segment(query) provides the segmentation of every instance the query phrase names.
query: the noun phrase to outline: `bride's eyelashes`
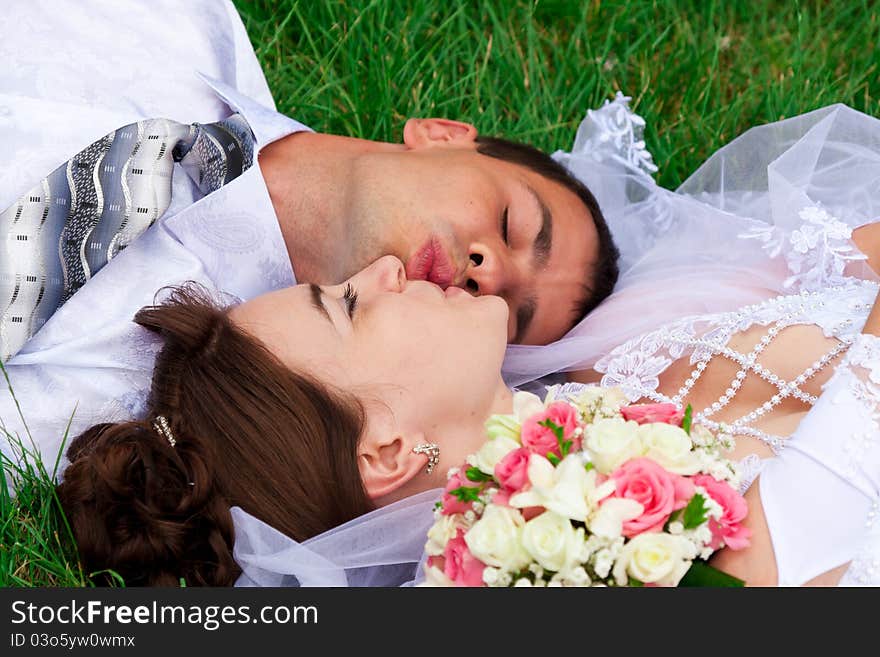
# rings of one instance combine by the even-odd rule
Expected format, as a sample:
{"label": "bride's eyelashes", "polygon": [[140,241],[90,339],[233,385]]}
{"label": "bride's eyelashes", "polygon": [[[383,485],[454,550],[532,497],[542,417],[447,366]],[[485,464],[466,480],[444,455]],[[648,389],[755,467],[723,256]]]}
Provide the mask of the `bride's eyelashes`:
{"label": "bride's eyelashes", "polygon": [[343,298],[349,318],[353,320],[353,315],[357,305],[358,297],[358,293],[354,289],[350,283],[347,283],[344,290]]}

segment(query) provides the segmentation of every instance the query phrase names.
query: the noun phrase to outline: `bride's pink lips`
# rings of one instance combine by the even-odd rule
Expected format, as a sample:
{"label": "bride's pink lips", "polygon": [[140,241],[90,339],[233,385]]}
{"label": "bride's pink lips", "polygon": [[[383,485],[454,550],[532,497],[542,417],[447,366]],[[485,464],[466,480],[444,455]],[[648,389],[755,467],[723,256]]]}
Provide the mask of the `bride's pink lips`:
{"label": "bride's pink lips", "polygon": [[422,246],[407,262],[405,267],[407,278],[411,280],[424,280],[434,283],[445,290],[452,284],[454,273],[450,260],[437,237],[431,236]]}

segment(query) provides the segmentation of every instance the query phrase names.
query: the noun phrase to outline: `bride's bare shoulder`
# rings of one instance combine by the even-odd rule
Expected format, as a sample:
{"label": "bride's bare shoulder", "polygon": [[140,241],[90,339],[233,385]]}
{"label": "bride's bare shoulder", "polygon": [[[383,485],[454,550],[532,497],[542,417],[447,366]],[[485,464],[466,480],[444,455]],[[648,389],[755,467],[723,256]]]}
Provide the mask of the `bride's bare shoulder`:
{"label": "bride's bare shoulder", "polygon": [[572,382],[590,384],[598,384],[601,380],[602,374],[592,369],[585,369],[565,373],[567,381]]}

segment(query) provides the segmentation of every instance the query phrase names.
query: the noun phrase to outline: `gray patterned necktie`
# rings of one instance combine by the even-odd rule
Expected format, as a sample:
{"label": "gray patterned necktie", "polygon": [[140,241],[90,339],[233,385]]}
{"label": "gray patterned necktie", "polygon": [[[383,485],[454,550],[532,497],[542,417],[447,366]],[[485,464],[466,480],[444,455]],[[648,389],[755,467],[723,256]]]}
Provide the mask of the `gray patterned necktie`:
{"label": "gray patterned necktie", "polygon": [[171,202],[171,180],[174,162],[179,162],[204,195],[214,191],[247,170],[253,162],[254,137],[243,116],[237,114],[217,123],[187,125],[164,119],[153,119],[127,125],[93,143],[48,175],[0,215],[0,359],[2,363],[12,356],[86,281],[142,233],[165,212]]}

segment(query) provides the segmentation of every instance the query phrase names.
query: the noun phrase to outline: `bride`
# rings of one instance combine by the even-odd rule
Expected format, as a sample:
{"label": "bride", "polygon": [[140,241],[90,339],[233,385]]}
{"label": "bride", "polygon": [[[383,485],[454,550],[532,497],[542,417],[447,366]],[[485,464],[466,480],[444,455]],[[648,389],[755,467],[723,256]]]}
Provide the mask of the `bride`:
{"label": "bride", "polygon": [[[274,584],[393,584],[413,578],[444,471],[480,446],[485,418],[511,409],[511,394],[501,375],[507,310],[502,301],[406,280],[399,262],[385,257],[341,287],[299,286],[257,298],[224,313],[185,291],[138,315],[139,323],[160,333],[165,346],[157,361],[149,413],[144,421],[94,427],[75,440],[68,453],[71,462],[59,490],[89,569],[112,568],[143,583],[205,583]],[[690,402],[701,422],[736,435],[735,457],[746,467],[753,546],[742,552],[721,551],[713,564],[753,584],[847,584],[879,582],[880,430],[877,423],[880,376],[880,316],[873,311],[877,280],[861,252],[874,256],[871,220],[880,216],[880,130],[871,118],[837,106],[750,132],[717,154],[675,194],[656,187],[645,172],[651,162],[639,145],[637,119],[620,99],[589,116],[566,163],[597,190],[623,250],[622,282],[613,296],[562,341],[545,348],[511,347],[504,362],[506,384],[521,385],[536,377],[567,370],[571,379],[621,386],[632,399]],[[427,473],[427,457],[417,448],[427,443],[440,445],[440,466]]]}

